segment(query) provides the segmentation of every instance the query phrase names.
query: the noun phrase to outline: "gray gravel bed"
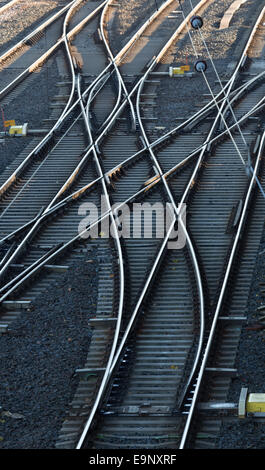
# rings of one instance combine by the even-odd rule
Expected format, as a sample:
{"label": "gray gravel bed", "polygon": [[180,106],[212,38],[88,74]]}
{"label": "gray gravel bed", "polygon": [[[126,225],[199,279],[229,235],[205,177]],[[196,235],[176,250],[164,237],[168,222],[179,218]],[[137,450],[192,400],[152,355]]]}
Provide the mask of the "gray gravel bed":
{"label": "gray gravel bed", "polygon": [[25,0],[21,0],[19,5],[15,5],[0,15],[0,54],[22,39],[34,29],[57,9],[58,9],[58,1],[50,0],[37,0],[33,1]]}
{"label": "gray gravel bed", "polygon": [[133,0],[123,0],[115,10],[113,21],[111,25],[111,29],[109,32],[109,38],[111,47],[114,55],[118,53],[121,48],[125,45],[128,40],[150,16],[155,12],[156,6],[159,8],[165,0]]}
{"label": "gray gravel bed", "polygon": [[[231,4],[233,0],[225,0],[221,2],[216,1],[206,9],[202,15],[204,22],[201,32],[213,59],[215,67],[221,79],[225,79],[230,76],[234,65],[239,57],[240,46],[244,44],[248,33],[250,21],[257,17],[257,12],[260,7],[260,1],[254,0],[248,2],[242,6],[234,16],[228,29],[219,30],[220,21],[224,13]],[[165,132],[174,128],[177,125],[176,118],[180,116],[186,118],[198,110],[200,105],[209,101],[210,97],[203,97],[203,94],[210,94],[209,88],[201,74],[196,73],[192,78],[172,78],[165,76],[161,78],[161,82],[158,89],[157,112],[156,117],[159,117],[159,126],[165,126]],[[194,64],[198,58],[206,61],[208,66],[206,76],[211,89],[216,93],[221,88],[215,83],[217,78],[200,35],[197,31],[191,31],[192,39],[197,52],[197,57],[187,34],[178,44],[177,48],[171,52],[168,60],[164,61],[165,70],[169,70],[169,66],[179,66],[188,63],[194,73]],[[184,10],[186,15],[190,10],[185,2],[186,7]],[[163,99],[159,99],[160,95]]]}
{"label": "gray gravel bed", "polygon": [[89,313],[94,314],[96,309],[98,272],[96,253],[96,249],[84,255],[83,261],[77,266],[73,265],[73,270],[59,277],[58,284],[50,286],[48,291],[38,296],[30,310],[13,323],[9,334],[0,335],[0,355],[1,361],[0,378],[0,405],[3,409],[0,413],[0,448],[4,449],[53,448],[66,413],[67,406],[72,399],[78,379],[73,376],[74,371],[84,363],[89,345],[90,337],[90,328],[88,324]]}

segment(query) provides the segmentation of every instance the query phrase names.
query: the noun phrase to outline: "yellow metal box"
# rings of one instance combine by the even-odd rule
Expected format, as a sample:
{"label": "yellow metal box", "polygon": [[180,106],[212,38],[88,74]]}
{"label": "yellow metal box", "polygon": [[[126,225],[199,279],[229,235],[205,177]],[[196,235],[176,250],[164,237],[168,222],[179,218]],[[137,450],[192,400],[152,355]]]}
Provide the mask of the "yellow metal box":
{"label": "yellow metal box", "polygon": [[251,393],[250,395],[249,393],[247,400],[246,409],[247,413],[261,413],[259,412],[265,413],[265,394],[261,393]]}

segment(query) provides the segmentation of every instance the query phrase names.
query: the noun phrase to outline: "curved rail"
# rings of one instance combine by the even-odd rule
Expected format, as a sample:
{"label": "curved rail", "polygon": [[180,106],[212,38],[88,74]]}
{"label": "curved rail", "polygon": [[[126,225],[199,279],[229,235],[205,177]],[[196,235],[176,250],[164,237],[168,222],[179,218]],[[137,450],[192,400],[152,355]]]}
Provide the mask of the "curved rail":
{"label": "curved rail", "polygon": [[[200,315],[200,325],[199,338],[195,357],[193,367],[188,380],[188,385],[196,370],[201,356],[205,331],[205,312],[204,307],[205,305],[202,278],[199,265],[193,245],[188,232],[187,228],[184,224],[181,216],[182,212],[181,212],[184,202],[184,196],[181,200],[177,209],[175,201],[159,163],[151,147],[142,122],[140,110],[140,98],[142,89],[145,81],[153,67],[152,65],[144,76],[138,89],[137,98],[137,104],[136,102],[138,120],[141,130],[142,135],[144,139],[152,160],[153,161],[174,209],[175,215],[179,221],[186,238],[193,266],[197,286],[200,309],[199,307]],[[189,184],[186,189],[187,191]]]}
{"label": "curved rail", "polygon": [[[80,88],[80,83],[79,86],[79,102],[82,108],[83,107],[84,107],[83,103],[83,99],[81,95]],[[101,174],[100,178],[103,182],[104,180],[104,176],[102,172],[99,174]],[[147,139],[146,141],[146,146],[150,148],[150,145]],[[95,146],[95,142],[93,145],[93,150],[91,150],[94,154]],[[164,178],[162,173],[162,171],[160,176],[163,181]],[[151,152],[150,151],[150,156],[151,154],[153,158],[155,158],[154,154]],[[175,210],[176,214],[178,211],[176,208]],[[165,183],[167,187],[167,183],[165,181]],[[113,368],[114,367],[114,363],[113,362],[112,366],[113,364]],[[89,129],[89,125],[88,123],[88,127]],[[175,218],[174,221],[175,223]]]}
{"label": "curved rail", "polygon": [[[62,119],[59,119],[49,132],[25,159],[13,173],[0,187],[0,196],[2,196],[17,179],[18,176],[40,149],[44,147],[47,142],[52,139],[54,134],[59,128],[64,120],[75,108],[79,103],[78,99],[63,115]],[[148,26],[167,6],[173,2],[173,0],[167,0],[140,28],[118,54],[113,60],[118,63],[122,59],[129,48],[133,45]],[[86,23],[96,15],[104,6],[104,5],[111,0],[104,0],[101,5],[100,5],[82,21],[68,33],[68,38],[71,39],[84,27]],[[97,145],[99,142],[110,129],[118,116],[123,110],[127,102],[136,91],[138,85],[136,85],[108,123],[104,131],[96,141]],[[33,71],[54,52],[63,41],[62,37],[52,48],[30,67],[30,70]],[[101,77],[108,72],[113,62],[110,62],[108,66],[100,73],[91,85],[87,88],[83,94],[84,99],[90,90]],[[3,91],[0,94],[0,98]]]}
{"label": "curved rail", "polygon": [[114,236],[116,247],[118,254],[120,278],[119,304],[116,325],[111,349],[108,360],[102,380],[88,420],[84,428],[79,441],[80,448],[84,441],[91,423],[97,410],[106,386],[106,380],[109,374],[110,369],[115,351],[117,347],[120,331],[123,311],[124,303],[124,290],[125,286],[124,265],[121,246],[116,222],[110,201],[109,196],[100,162],[97,153],[94,141],[93,140],[88,118],[88,112],[89,108],[87,105],[87,112],[84,106],[80,88],[80,75],[78,78],[78,93],[83,116],[87,131],[88,136],[90,141],[97,170],[99,175],[107,207],[114,231]]}
{"label": "curved rail", "polygon": [[[30,226],[33,222],[39,218],[43,219],[47,217],[51,211],[57,210],[64,204],[79,197],[87,190],[99,182],[100,178],[97,178],[80,189],[74,192],[59,202],[56,202],[71,185],[72,184],[90,155],[90,149],[89,149],[62,187],[55,196],[50,204],[50,208],[45,215],[40,214],[22,226],[0,240],[0,244],[3,244],[6,240],[10,240],[18,233]],[[210,140],[206,140],[201,146],[197,148],[180,162],[165,172],[163,177],[167,178],[180,168],[186,164],[202,149],[205,144],[212,144],[217,142],[227,134],[227,130],[225,130]],[[255,114],[261,110],[265,105],[265,98],[262,98],[258,103],[245,114],[235,123],[230,125],[229,130],[231,132],[239,125],[249,118],[253,114]],[[145,152],[146,148],[144,148],[126,159],[118,165],[117,165],[104,174],[104,177],[109,180],[116,172],[120,170],[133,160],[138,158],[141,154]],[[261,75],[265,75],[263,71],[261,74],[248,82],[244,86],[245,89],[259,79]],[[146,190],[160,181],[160,175],[151,185],[145,186]],[[159,139],[151,143],[150,147],[153,148]],[[82,115],[80,114],[77,119]]]}
{"label": "curved rail", "polygon": [[[250,38],[247,44],[239,61],[234,73],[229,81],[227,89],[225,94],[225,98],[222,102],[220,108],[219,108],[213,124],[208,134],[206,141],[211,140],[214,133],[218,125],[219,119],[223,116],[226,103],[229,99],[229,95],[234,84],[241,66],[246,56],[246,51],[248,50],[250,43]],[[181,205],[186,199],[190,190],[193,186],[205,155],[206,151],[209,150],[209,144],[204,143],[198,158],[193,172],[184,192],[182,196]],[[197,358],[197,366],[192,368],[192,372],[189,377],[188,381],[183,392],[181,403],[183,403],[189,388],[195,379],[195,376],[199,362],[203,358]],[[193,393],[192,404],[195,399],[195,395]],[[263,15],[260,15],[257,22],[259,22]],[[237,121],[233,126],[238,127]],[[251,41],[253,37],[251,33]]]}
{"label": "curved rail", "polygon": [[[105,383],[100,397],[97,401],[97,409],[100,402],[102,400],[103,394],[110,380],[116,366],[120,358],[126,342],[135,322],[135,321],[151,282],[157,270],[157,267],[165,250],[171,233],[177,219],[178,218],[182,226],[182,228],[187,238],[189,248],[194,265],[198,287],[198,291],[200,300],[200,306],[202,330],[200,334],[200,343],[201,345],[204,331],[204,296],[203,292],[200,272],[194,249],[192,245],[191,241],[181,217],[181,213],[180,209],[177,209],[173,196],[164,177],[160,166],[151,148],[143,127],[139,110],[139,99],[143,84],[146,77],[149,74],[153,67],[154,62],[153,61],[144,76],[140,81],[138,89],[136,109],[137,109],[137,115],[143,137],[150,154],[151,159],[154,163],[164,185],[166,192],[173,207],[174,216],[169,229],[166,235],[152,268],[150,273],[139,298],[136,306],[131,316],[125,332],[120,342],[119,347],[113,359],[109,373],[104,375]],[[83,445],[94,418],[95,412],[91,413],[86,423],[80,439],[79,440],[76,448],[80,449]],[[167,46],[171,45],[172,41],[170,40],[162,50],[167,50]],[[199,3],[204,4],[205,0]],[[185,23],[181,26],[184,27]]]}
{"label": "curved rail", "polygon": [[[55,124],[52,128],[42,140],[37,145],[30,153],[6,181],[1,185],[0,190],[1,197],[17,179],[17,178],[29,163],[42,148],[53,138],[54,134],[58,129],[61,125],[63,121],[71,111],[73,108],[72,106],[69,110],[69,107],[67,102],[68,110],[63,111],[61,115]],[[67,32],[68,40],[72,38],[76,35],[80,28],[83,28],[87,22],[95,16],[103,7],[107,0],[104,0],[101,5],[97,7],[81,22],[68,33]],[[64,38],[61,38],[54,46],[31,66],[30,71],[32,71],[40,65],[44,61],[64,42]],[[74,104],[77,105],[78,101]],[[0,98],[2,93],[0,92]]]}
{"label": "curved rail", "polygon": [[[124,92],[124,95],[128,102],[133,120],[133,128],[135,131],[136,127],[136,122],[134,108],[123,79],[117,65],[117,59],[115,58],[114,57],[106,39],[104,28],[105,21],[105,17],[107,12],[108,7],[110,6],[113,1],[114,0],[110,0],[105,6],[102,13],[100,23],[101,34],[104,42],[105,47],[107,51],[109,57],[114,67],[117,77],[118,77],[119,87],[121,86]],[[117,105],[113,109],[112,113],[110,114],[108,118],[105,122],[102,127],[110,120],[112,116],[115,113]]]}
{"label": "curved rail", "polygon": [[[78,167],[69,178],[67,184],[66,182],[63,188],[65,189],[61,190],[60,190],[56,197],[54,198],[52,202],[46,210],[45,212],[47,213],[51,210],[51,206],[53,205],[57,198],[58,197],[62,194],[63,190],[65,190],[78,172]],[[96,144],[98,143],[104,134],[103,132],[100,137],[97,139]],[[177,168],[176,167],[174,168],[165,174],[165,178],[171,171],[173,171]],[[82,164],[83,163],[88,154],[90,150],[88,152],[82,160]],[[91,184],[90,184],[85,187],[90,188],[91,186]],[[80,195],[82,193],[82,189],[79,191]],[[44,220],[44,217],[41,217],[41,220]],[[125,50],[127,46],[124,46],[126,47],[122,50],[124,51]],[[188,156],[186,160],[191,157],[192,155],[189,157]],[[68,111],[69,113],[73,107]],[[79,167],[80,169],[81,167],[81,163]],[[121,54],[118,55],[121,57]],[[149,22],[149,21],[145,23],[145,24]],[[140,32],[136,33],[139,34],[139,33]],[[87,91],[84,93],[85,94]],[[117,117],[117,112],[116,115]],[[144,148],[143,151],[145,150]]]}
{"label": "curved rail", "polygon": [[179,449],[184,449],[187,441],[199,394],[204,376],[206,366],[210,351],[214,338],[218,319],[224,296],[228,283],[234,258],[239,242],[246,215],[251,194],[255,186],[258,169],[260,162],[265,140],[265,132],[264,132],[261,139],[259,150],[254,169],[249,185],[237,230],[225,274],[216,309],[213,316],[213,319],[203,356],[202,361],[195,385],[194,392],[190,408],[185,425]]}

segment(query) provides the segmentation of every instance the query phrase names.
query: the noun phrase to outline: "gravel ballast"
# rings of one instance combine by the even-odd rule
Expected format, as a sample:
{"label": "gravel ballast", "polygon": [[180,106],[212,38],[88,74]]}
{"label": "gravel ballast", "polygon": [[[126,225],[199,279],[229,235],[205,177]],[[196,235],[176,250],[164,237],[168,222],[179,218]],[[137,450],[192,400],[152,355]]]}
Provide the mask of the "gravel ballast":
{"label": "gravel ballast", "polygon": [[57,435],[79,379],[73,376],[75,369],[81,366],[85,360],[89,345],[91,331],[88,324],[89,314],[95,313],[97,300],[97,264],[96,249],[86,254],[78,266],[72,265],[70,270],[65,274],[59,276],[57,285],[52,285],[33,302],[29,312],[25,312],[13,323],[9,333],[0,335],[1,380],[0,395],[0,448],[50,448],[54,447]]}
{"label": "gravel ballast", "polygon": [[[29,129],[42,129],[42,120],[49,117],[50,113],[49,104],[51,100],[58,92],[56,85],[58,78],[58,71],[55,60],[51,59],[39,72],[30,77],[30,82],[26,88],[20,91],[20,87],[17,88],[16,97],[5,106],[0,104],[3,110],[5,120],[15,119],[16,125],[22,125],[27,122]],[[32,140],[32,136],[24,137],[6,137],[0,144],[0,172],[2,172]],[[3,126],[1,121],[1,131],[3,131]]]}
{"label": "gravel ballast", "polygon": [[[156,115],[160,126],[165,127],[164,132],[171,130],[178,124],[175,118],[180,117],[187,119],[192,114],[198,111],[200,106],[211,100],[211,93],[209,86],[216,94],[220,89],[217,77],[205,47],[204,40],[211,56],[220,79],[228,79],[231,75],[250,31],[250,24],[254,22],[261,8],[260,2],[256,0],[250,1],[243,5],[234,15],[228,29],[219,30],[220,21],[227,9],[234,2],[231,0],[225,0],[221,2],[213,2],[203,13],[204,24],[200,33],[191,29],[192,44],[187,34],[181,39],[176,48],[171,48],[171,53],[167,55],[167,59],[163,60],[164,70],[168,71],[170,66],[177,67],[181,65],[190,65],[190,70],[194,72],[194,63],[199,59],[206,60],[208,68],[206,74],[208,85],[200,73],[195,73],[192,78],[184,77],[171,78],[167,76],[163,76],[157,92],[157,102]],[[190,2],[183,2],[183,9],[186,16],[190,11]],[[193,46],[196,48],[196,56]]]}

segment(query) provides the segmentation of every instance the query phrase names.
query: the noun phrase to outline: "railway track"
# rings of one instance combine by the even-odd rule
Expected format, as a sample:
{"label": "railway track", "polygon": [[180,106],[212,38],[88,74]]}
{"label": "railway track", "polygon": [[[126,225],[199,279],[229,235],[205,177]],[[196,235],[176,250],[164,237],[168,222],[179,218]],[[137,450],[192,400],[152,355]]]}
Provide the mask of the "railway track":
{"label": "railway track", "polygon": [[[3,51],[2,45],[0,59],[1,83],[1,104],[7,104],[19,94],[12,91],[22,80],[25,76],[30,75],[30,67],[32,63],[43,54],[57,41],[60,36],[60,31],[62,27],[63,21],[62,17],[69,9],[74,2],[59,2],[54,12],[33,30],[16,42],[17,38],[21,37],[21,33],[11,39],[7,43],[7,49]],[[4,21],[9,19],[4,16]],[[4,26],[3,33],[6,31]],[[28,69],[28,75],[27,73],[25,69]],[[6,100],[2,101],[5,96]],[[9,99],[6,98],[9,94]],[[18,4],[19,8],[22,6]],[[22,16],[23,18],[23,9]]]}
{"label": "railway track", "polygon": [[[143,395],[142,402],[144,403],[145,393],[150,397],[150,393],[155,395],[154,388],[155,390],[154,383],[150,378],[152,374],[150,371],[150,376],[144,368],[145,362],[144,361],[139,354],[135,374],[133,371],[132,376],[136,380],[132,380],[131,391],[129,390],[124,400],[120,406],[115,407],[114,402],[116,405],[115,398],[116,398],[118,402],[117,396],[121,395],[121,388],[119,388],[119,376],[115,382],[115,387],[113,393],[114,397],[110,398],[110,404],[106,411],[106,422],[105,427],[99,429],[97,436],[100,435],[101,439],[93,441],[93,444],[99,447],[101,446],[112,447],[124,445],[126,447],[130,446],[130,439],[133,440],[132,436],[136,436],[136,429],[139,428],[139,422],[137,422],[137,417],[134,417],[133,422],[136,424],[132,425],[132,421],[129,416],[130,416],[130,412],[137,415],[137,414],[141,415],[141,409],[135,405],[135,401],[140,401],[140,393],[136,391],[140,385],[140,382],[143,388]],[[139,438],[139,447],[143,446],[143,442],[147,443],[148,446],[152,445],[152,439],[148,439],[148,436],[152,435],[151,429],[153,426],[153,421],[147,419],[146,430],[145,428],[146,434],[143,435],[143,429],[141,426],[141,438]],[[149,399],[149,403],[144,404],[143,405],[143,414],[149,415],[150,413],[152,416],[152,406]],[[127,381],[127,372],[129,368],[129,363],[124,359],[123,371]],[[172,394],[176,393],[176,384],[173,379],[173,387],[168,378],[169,382],[169,389],[171,388]],[[91,353],[94,357],[100,348],[100,347],[95,346],[95,350],[94,348]],[[158,401],[160,398],[160,405],[161,403],[161,395],[159,398],[159,394],[162,390],[157,387]],[[161,437],[161,447],[168,444],[168,442],[165,442]],[[169,396],[169,390],[165,388],[165,395]],[[163,414],[160,406],[160,412],[158,408],[157,413]],[[140,419],[139,417],[139,421],[144,425],[145,421]],[[155,360],[154,362],[154,369],[157,371]],[[173,441],[177,437],[173,432]],[[143,255],[142,252],[138,259],[142,259]],[[136,278],[139,279],[139,272],[135,271],[137,272]],[[103,336],[101,331],[99,328],[99,335]],[[156,443],[153,442],[153,446],[157,446],[157,440]],[[147,385],[144,384],[149,382],[149,390]],[[159,341],[157,337],[155,337],[155,341]],[[136,250],[134,249],[134,258],[135,256]],[[173,301],[173,306],[177,303]],[[139,371],[137,376],[137,366]],[[167,410],[169,414],[172,410]],[[174,442],[173,447],[177,444]],[[120,416],[124,416],[121,420]],[[130,284],[133,284],[132,279]],[[176,368],[180,367],[177,364]],[[166,376],[168,371],[166,371],[165,374]],[[145,405],[147,410],[144,410]],[[115,190],[117,191],[117,184]],[[135,240],[134,242],[134,248],[135,248]],[[174,369],[174,363],[173,365],[172,369]],[[172,421],[175,423],[174,418]],[[98,338],[97,334],[96,336],[97,340]],[[149,369],[150,367],[149,363],[148,365]],[[82,388],[85,388],[84,384]],[[155,402],[155,396],[154,398],[154,404]],[[123,421],[126,424],[122,424]],[[183,294],[183,289],[181,291]],[[130,350],[130,345],[128,347]],[[161,419],[163,422],[163,417]],[[72,427],[69,425],[70,429]],[[141,342],[141,339],[138,340]],[[163,342],[163,339],[160,340]],[[119,374],[122,375],[122,372]],[[163,435],[163,432],[160,433]],[[150,330],[152,331],[152,327]],[[185,354],[183,355],[185,358]],[[122,406],[124,403],[124,407]],[[156,413],[154,410],[154,414]],[[186,347],[187,349],[187,342]],[[140,365],[144,364],[143,366]],[[172,425],[175,426],[176,424]]]}
{"label": "railway track", "polygon": [[[236,200],[247,202],[245,195],[255,183],[250,183],[230,141],[217,135],[216,148],[211,156],[208,142],[213,136],[213,129],[222,132],[220,118],[209,124],[197,122],[204,115],[201,111],[196,118],[196,131],[180,133],[190,123],[186,122],[167,135],[151,143],[148,135],[153,127],[142,124],[149,119],[145,109],[145,100],[157,85],[149,77],[170,44],[177,25],[172,25],[173,2],[168,0],[115,59],[108,50],[104,20],[112,2],[107,2],[103,11],[99,33],[97,19],[92,18],[88,27],[90,37],[96,34],[104,43],[114,68],[105,67],[106,55],[98,40],[84,53],[79,45],[85,42],[80,32],[75,43],[84,57],[83,77],[86,86],[78,85],[80,110],[69,101],[65,108],[55,108],[53,120],[71,116],[72,124],[64,136],[58,138],[52,150],[33,154],[35,141],[21,159],[31,155],[44,158],[40,164],[35,162],[14,182],[2,177],[2,233],[4,256],[1,266],[2,283],[2,330],[6,329],[20,308],[29,308],[34,296],[52,281],[55,271],[64,271],[64,265],[53,264],[63,254],[65,262],[80,259],[80,250],[86,250],[86,241],[67,254],[67,249],[82,241],[76,231],[78,224],[76,201],[78,197],[99,207],[102,184],[108,202],[107,209],[114,227],[118,220],[117,213],[111,209],[111,203],[129,200],[173,205],[167,237],[160,239],[136,237],[120,240],[117,231],[112,244],[105,238],[89,241],[98,247],[102,272],[96,316],[90,323],[95,327],[86,364],[75,372],[82,377],[71,407],[70,416],[63,425],[56,447],[89,446],[100,448],[145,447],[176,448],[180,443],[186,416],[176,412],[176,405],[187,382],[187,373],[194,371],[188,385],[193,385],[207,337],[202,323],[211,324],[208,317],[214,308],[226,257],[234,237],[233,229],[224,237],[230,212]],[[187,246],[184,250],[167,250],[168,237],[179,216],[176,202],[187,202],[192,218],[188,225]],[[255,92],[237,95],[234,91],[236,116],[245,115],[264,95],[264,87],[261,75]],[[235,174],[240,175],[224,209],[222,190],[212,209],[214,215],[218,214],[218,226],[208,225],[209,203],[221,183],[229,190]],[[257,134],[256,122],[246,123],[243,132],[249,144]],[[189,165],[180,164],[185,158],[179,147],[184,147],[187,157],[197,148],[201,148],[199,164],[194,161],[194,155],[188,158]],[[27,233],[23,240],[7,246],[17,238],[8,234],[29,223],[19,234]],[[228,178],[224,162],[228,151],[233,157],[233,168]],[[29,204],[41,180],[46,191],[41,191],[40,198]],[[51,186],[49,175],[57,171],[60,158],[62,171]],[[250,252],[252,256],[259,239],[258,231]],[[73,83],[77,74],[70,54]],[[149,219],[148,230],[154,235],[155,225]],[[31,283],[45,269],[49,274]],[[212,252],[208,249],[210,240],[216,240]],[[241,136],[235,133],[235,140],[240,147]],[[64,158],[70,148],[69,167]],[[174,165],[179,162],[182,172],[176,172]],[[68,82],[62,82],[63,89],[70,90]],[[217,246],[220,259],[214,263]],[[201,224],[205,219],[206,227],[202,234]],[[43,205],[45,209],[31,221]],[[77,440],[84,425],[84,431],[77,445]],[[92,67],[91,54],[97,58]],[[214,115],[214,109],[209,106],[208,113]],[[196,354],[198,358],[195,370],[193,365]],[[137,136],[143,148],[138,150]],[[196,190],[196,202],[190,199]],[[227,87],[235,82],[234,74]],[[208,184],[216,177],[215,186]],[[197,2],[199,7],[208,2]],[[227,378],[223,389],[229,385]],[[22,295],[16,296],[22,287]],[[236,342],[232,356],[236,354]],[[237,340],[240,332],[236,327]],[[141,198],[132,197],[140,193]],[[57,246],[59,239],[63,246]]]}
{"label": "railway track", "polygon": [[[23,171],[26,165],[24,164],[27,163],[31,160],[37,155],[37,151],[39,151],[39,147],[38,146],[33,150],[35,151],[31,152],[19,168],[19,170],[15,170],[10,178],[7,179],[1,187],[2,192],[3,196],[7,190],[8,189],[10,195],[10,190],[11,184],[15,181],[17,181],[18,176],[20,173],[22,169]],[[3,207],[2,220],[3,222],[4,216],[8,216],[8,212],[13,206],[13,202],[15,198],[16,198],[18,193],[20,194],[20,188],[16,188],[15,191],[15,195],[8,198],[7,201],[6,207]],[[22,222],[27,222],[27,220],[23,219],[25,220],[20,220],[16,222],[16,226],[12,227],[9,226],[5,235],[4,230],[2,233],[3,236],[8,235],[6,234],[10,233],[10,229],[11,227],[11,231],[14,230],[19,227],[24,223]],[[32,213],[32,217],[37,208],[40,210],[41,206],[39,202],[37,202],[38,206],[34,206]],[[104,56],[103,55],[100,48],[99,51],[99,57],[100,57]],[[36,173],[35,172],[35,168],[33,168],[33,172],[31,168],[31,175]],[[85,177],[88,184],[89,180],[87,180],[87,175],[84,175],[84,179]],[[135,145],[133,148],[132,146],[132,151],[136,149],[137,148]],[[77,165],[73,165],[73,170],[76,171],[75,167]],[[20,186],[24,187],[24,181],[22,181],[22,185]],[[26,203],[27,208],[29,209],[29,205]],[[69,179],[72,179],[71,173]],[[65,139],[61,141],[65,143]],[[51,136],[51,133],[49,133],[48,136]],[[102,135],[97,139],[102,138]],[[70,173],[68,169],[67,168],[68,174]],[[71,158],[71,164],[73,164],[72,160]],[[26,181],[27,179],[31,177],[26,177]],[[22,213],[21,209],[19,212]],[[64,153],[64,148],[63,150],[63,155]],[[97,74],[98,70],[96,70]],[[80,146],[80,150],[81,152],[81,148]],[[53,161],[56,159],[52,159]],[[45,186],[45,182],[44,180],[44,184]],[[59,190],[60,186],[58,186]],[[168,2],[171,3],[173,2]]]}

